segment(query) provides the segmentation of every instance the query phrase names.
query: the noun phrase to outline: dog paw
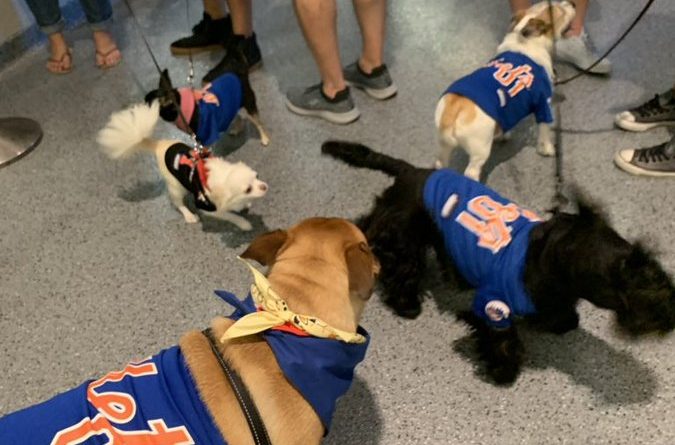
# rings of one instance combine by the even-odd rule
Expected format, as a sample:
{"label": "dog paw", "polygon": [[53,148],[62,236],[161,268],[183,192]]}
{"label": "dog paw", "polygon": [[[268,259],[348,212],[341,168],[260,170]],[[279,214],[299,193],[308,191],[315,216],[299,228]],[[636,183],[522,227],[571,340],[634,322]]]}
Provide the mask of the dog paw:
{"label": "dog paw", "polygon": [[509,386],[513,384],[516,380],[519,374],[519,366],[509,363],[504,363],[499,365],[494,365],[488,368],[488,374],[493,381],[498,385]]}
{"label": "dog paw", "polygon": [[184,214],[184,216],[185,222],[190,224],[197,223],[198,223],[200,219],[198,215],[190,213],[188,213]]}
{"label": "dog paw", "polygon": [[386,302],[389,306],[393,308],[396,313],[401,317],[409,319],[413,319],[417,318],[420,314],[422,309],[421,307],[421,303],[415,299],[415,300],[388,299]]}
{"label": "dog paw", "polygon": [[464,173],[465,176],[477,182],[480,182],[480,178],[481,170],[475,168],[469,167],[468,166]]}
{"label": "dog paw", "polygon": [[260,139],[261,145],[262,145],[265,147],[269,146],[270,140],[268,136],[263,134]]}
{"label": "dog paw", "polygon": [[537,153],[543,156],[554,156],[555,154],[555,148],[554,144],[549,141],[539,141],[538,145],[537,146]]}
{"label": "dog paw", "polygon": [[246,221],[242,221],[238,223],[237,224],[238,228],[243,231],[251,231],[253,227],[252,226],[250,222]]}

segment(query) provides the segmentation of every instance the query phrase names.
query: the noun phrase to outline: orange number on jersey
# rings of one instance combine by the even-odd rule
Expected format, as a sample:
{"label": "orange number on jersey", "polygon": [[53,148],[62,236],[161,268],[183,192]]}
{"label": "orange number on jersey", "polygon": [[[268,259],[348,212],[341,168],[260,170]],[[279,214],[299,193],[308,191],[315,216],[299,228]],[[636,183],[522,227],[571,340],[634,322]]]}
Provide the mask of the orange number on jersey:
{"label": "orange number on jersey", "polygon": [[461,212],[455,220],[478,237],[478,246],[489,249],[492,253],[496,253],[511,242],[511,227],[507,224],[515,221],[521,216],[531,221],[540,221],[539,217],[533,212],[520,208],[512,203],[505,205],[495,201],[488,196],[482,195],[474,198],[467,204],[467,210]]}

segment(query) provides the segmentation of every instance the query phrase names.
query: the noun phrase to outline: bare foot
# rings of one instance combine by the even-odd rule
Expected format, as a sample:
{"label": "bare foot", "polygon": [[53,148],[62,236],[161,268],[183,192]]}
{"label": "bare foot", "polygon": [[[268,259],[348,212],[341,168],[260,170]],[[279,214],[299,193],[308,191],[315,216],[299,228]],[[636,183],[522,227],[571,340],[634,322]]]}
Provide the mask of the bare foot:
{"label": "bare foot", "polygon": [[48,38],[50,45],[50,58],[47,63],[47,69],[51,72],[57,74],[65,74],[72,71],[72,56],[62,33],[58,33],[49,34]]}
{"label": "bare foot", "polygon": [[93,38],[96,51],[96,66],[102,69],[105,69],[113,67],[120,63],[122,56],[111,35],[105,31],[95,31],[93,34]]}

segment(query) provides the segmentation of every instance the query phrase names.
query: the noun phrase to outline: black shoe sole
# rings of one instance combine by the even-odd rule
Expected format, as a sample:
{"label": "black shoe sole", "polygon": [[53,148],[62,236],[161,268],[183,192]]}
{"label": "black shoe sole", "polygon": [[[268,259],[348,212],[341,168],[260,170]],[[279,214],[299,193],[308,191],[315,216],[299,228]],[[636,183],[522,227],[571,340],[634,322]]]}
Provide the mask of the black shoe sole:
{"label": "black shoe sole", "polygon": [[176,47],[170,47],[170,51],[173,55],[180,56],[186,56],[207,52],[211,52],[224,49],[222,44],[214,44],[205,46],[188,48]]}

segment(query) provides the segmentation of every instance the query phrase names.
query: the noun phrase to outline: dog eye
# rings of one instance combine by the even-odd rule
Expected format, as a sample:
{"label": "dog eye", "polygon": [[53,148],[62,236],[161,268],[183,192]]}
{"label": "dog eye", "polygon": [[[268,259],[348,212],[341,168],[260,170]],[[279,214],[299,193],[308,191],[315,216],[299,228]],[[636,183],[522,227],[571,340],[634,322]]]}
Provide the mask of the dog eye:
{"label": "dog eye", "polygon": [[252,189],[252,185],[249,185],[245,191],[246,195],[247,194],[251,193]]}

